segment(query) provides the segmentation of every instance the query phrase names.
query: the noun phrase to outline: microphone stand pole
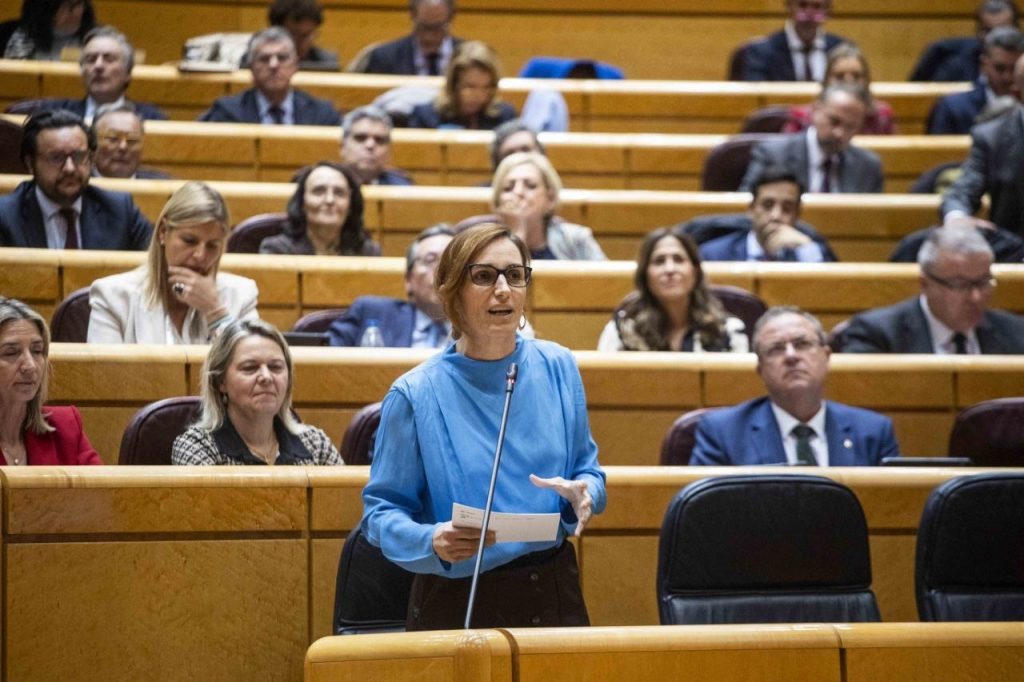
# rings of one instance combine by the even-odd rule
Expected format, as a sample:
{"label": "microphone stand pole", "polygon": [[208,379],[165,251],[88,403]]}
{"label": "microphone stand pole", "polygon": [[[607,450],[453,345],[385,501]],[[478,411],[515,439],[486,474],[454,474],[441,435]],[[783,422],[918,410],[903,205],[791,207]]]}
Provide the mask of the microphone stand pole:
{"label": "microphone stand pole", "polygon": [[516,380],[518,368],[516,364],[512,362],[507,370],[506,379],[505,398],[496,447],[492,472],[484,512],[480,537],[471,584],[464,624],[464,629],[470,629],[470,625],[482,563],[487,531],[491,513],[497,478],[510,408],[510,402]]}

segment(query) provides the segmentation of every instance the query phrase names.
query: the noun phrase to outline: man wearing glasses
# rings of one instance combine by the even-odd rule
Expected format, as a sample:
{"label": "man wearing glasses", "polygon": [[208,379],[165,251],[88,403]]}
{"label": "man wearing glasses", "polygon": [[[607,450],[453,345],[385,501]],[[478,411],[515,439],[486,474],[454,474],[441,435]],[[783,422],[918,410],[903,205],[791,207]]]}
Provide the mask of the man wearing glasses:
{"label": "man wearing glasses", "polygon": [[767,396],[705,414],[698,425],[695,444],[690,465],[762,465],[849,466],[878,465],[884,457],[899,456],[891,420],[874,412],[825,400],[824,391],[830,356],[823,329],[816,318],[796,307],[778,306],[770,309],[758,320],[753,333],[753,349],[757,356],[757,371],[768,392]]}
{"label": "man wearing glasses", "polygon": [[158,170],[140,167],[143,150],[143,123],[132,103],[128,102],[115,106],[103,106],[98,109],[91,128],[97,141],[97,148],[94,156],[92,173],[94,177],[104,177],[134,179],[169,179],[169,175]]}
{"label": "man wearing glasses", "polygon": [[994,253],[985,238],[970,225],[953,225],[932,231],[919,251],[921,295],[892,306],[865,312],[855,316],[842,336],[841,347],[844,352],[965,354],[1024,354],[1024,318],[1002,311],[988,309],[996,282],[990,270]]}
{"label": "man wearing glasses", "polygon": [[136,206],[129,194],[103,190],[89,185],[96,140],[81,118],[67,110],[42,111],[28,118],[23,127],[21,157],[32,174],[32,179],[19,184],[11,194],[0,198],[0,246],[66,249],[142,250],[148,248],[152,227]]}
{"label": "man wearing glasses", "polygon": [[354,169],[364,185],[370,184],[403,186],[413,184],[411,178],[403,171],[389,166],[391,151],[391,136],[393,125],[391,118],[384,110],[372,105],[355,108],[343,118],[340,151],[342,159]]}
{"label": "man wearing glasses", "polygon": [[387,42],[372,49],[360,71],[366,73],[408,75],[443,75],[454,51],[463,40],[450,35],[450,25],[456,10],[454,0],[410,0],[409,9],[414,31],[409,35],[391,42]]}

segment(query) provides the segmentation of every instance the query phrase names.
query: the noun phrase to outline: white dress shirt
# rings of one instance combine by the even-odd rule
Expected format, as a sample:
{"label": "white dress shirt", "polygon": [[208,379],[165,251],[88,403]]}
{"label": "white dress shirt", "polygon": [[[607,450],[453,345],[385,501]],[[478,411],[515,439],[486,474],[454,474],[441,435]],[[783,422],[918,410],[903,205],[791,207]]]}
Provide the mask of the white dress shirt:
{"label": "white dress shirt", "polygon": [[[438,62],[438,75],[444,75],[453,53],[453,42],[450,36],[442,42],[438,52],[439,57]],[[414,65],[418,75],[429,75],[429,65],[425,55],[421,50],[418,41],[414,41]]]}
{"label": "white dress shirt", "polygon": [[[953,338],[956,332],[948,327],[932,314],[928,305],[925,296],[921,294],[919,301],[927,322],[932,342],[933,352],[937,354],[957,354]],[[966,348],[968,354],[981,354],[980,346],[974,329],[964,334],[966,338]]]}
{"label": "white dress shirt", "polygon": [[[274,120],[269,111],[273,106],[267,98],[257,89],[256,94],[260,120],[262,124],[269,125],[275,124]],[[282,122],[283,125],[294,125],[294,103],[293,92],[290,90],[288,94],[279,106],[283,113]]]}
{"label": "white dress shirt", "polygon": [[[796,450],[797,446],[797,439],[792,432],[794,427],[802,423],[772,401],[771,407],[782,435],[784,449],[788,463],[792,465],[799,463]],[[828,447],[825,425],[826,406],[824,402],[816,413],[806,424],[815,431],[810,440],[810,445],[819,466],[829,466]]]}
{"label": "white dress shirt", "polygon": [[[827,62],[825,34],[819,26],[813,41],[809,55],[811,62],[811,72],[815,82],[824,82]],[[804,81],[805,69],[805,62],[804,43],[798,36],[791,20],[787,20],[784,27],[797,81]]]}
{"label": "white dress shirt", "polygon": [[[48,249],[62,249],[66,246],[67,234],[67,225],[64,217],[60,214],[61,206],[47,197],[37,185],[34,190],[43,217]],[[82,199],[80,195],[71,206],[76,212],[77,216],[75,228],[78,236],[78,245],[82,247],[81,227]]]}

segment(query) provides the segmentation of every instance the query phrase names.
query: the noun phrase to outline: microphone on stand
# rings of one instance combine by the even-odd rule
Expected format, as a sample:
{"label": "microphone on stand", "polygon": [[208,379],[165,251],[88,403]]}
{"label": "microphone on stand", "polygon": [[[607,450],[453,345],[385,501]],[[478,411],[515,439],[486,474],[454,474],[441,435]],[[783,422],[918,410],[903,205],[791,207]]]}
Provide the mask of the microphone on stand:
{"label": "microphone on stand", "polygon": [[510,407],[510,402],[517,378],[518,368],[517,363],[511,363],[507,369],[506,376],[505,398],[496,446],[491,477],[484,510],[482,525],[465,618],[464,629],[470,629],[470,625],[481,568],[486,536],[493,504],[493,500],[498,472]]}

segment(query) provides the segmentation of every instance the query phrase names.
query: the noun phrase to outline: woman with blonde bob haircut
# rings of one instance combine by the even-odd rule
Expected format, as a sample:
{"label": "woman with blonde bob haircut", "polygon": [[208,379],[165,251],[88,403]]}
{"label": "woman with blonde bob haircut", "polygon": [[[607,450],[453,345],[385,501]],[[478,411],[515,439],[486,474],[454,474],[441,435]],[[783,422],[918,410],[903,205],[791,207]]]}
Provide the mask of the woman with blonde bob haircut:
{"label": "woman with blonde bob haircut", "polygon": [[132,271],[96,280],[90,290],[91,312],[88,333],[89,343],[207,344],[220,327],[235,319],[255,319],[258,291],[254,280],[219,272],[230,224],[227,207],[221,195],[206,183],[188,181],[171,196],[160,215],[150,243],[146,263]]}
{"label": "woman with blonde bob haircut", "polygon": [[446,71],[444,89],[433,102],[415,106],[407,122],[409,128],[450,128],[492,130],[503,123],[516,117],[515,109],[510,105],[500,101],[497,90],[500,79],[500,64],[497,56],[491,47],[481,41],[466,41],[459,46]]}
{"label": "woman with blonde bob haircut", "polygon": [[211,345],[203,369],[201,417],[175,440],[172,451],[172,463],[187,465],[261,465],[265,464],[328,465],[343,464],[341,457],[327,435],[318,428],[300,424],[292,413],[293,363],[286,341],[274,326],[260,320],[238,320],[227,324]]}
{"label": "woman with blonde bob haircut", "polygon": [[534,259],[587,260],[606,260],[606,256],[588,227],[567,222],[556,216],[562,184],[560,177],[546,156],[536,152],[520,152],[507,156],[498,166],[493,177],[491,204],[494,211],[508,228],[524,241]]}
{"label": "woman with blonde bob haircut", "polygon": [[580,536],[591,517],[605,507],[605,480],[590,432],[582,381],[571,352],[555,343],[525,338],[519,331],[532,270],[526,245],[503,225],[487,223],[459,232],[444,251],[435,273],[435,285],[451,325],[455,342],[397,380],[384,398],[370,479],[363,492],[364,512],[362,527],[368,540],[393,562],[416,574],[412,585],[406,627],[410,630],[461,628],[481,530],[453,525],[453,504],[484,508],[504,400],[507,372],[518,368],[495,497],[494,511],[559,514],[555,538],[533,542],[498,542],[492,531],[486,536],[473,627],[573,626],[589,624],[570,535]]}
{"label": "woman with blonde bob haircut", "polygon": [[0,451],[3,457],[0,466],[103,464],[84,432],[80,412],[73,406],[45,407],[50,372],[48,356],[50,345],[49,329],[44,319],[21,301],[0,297]]}

